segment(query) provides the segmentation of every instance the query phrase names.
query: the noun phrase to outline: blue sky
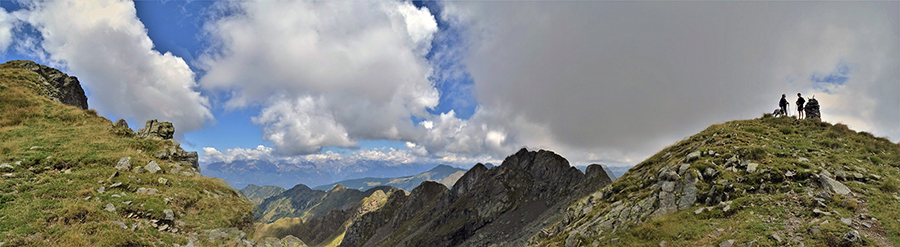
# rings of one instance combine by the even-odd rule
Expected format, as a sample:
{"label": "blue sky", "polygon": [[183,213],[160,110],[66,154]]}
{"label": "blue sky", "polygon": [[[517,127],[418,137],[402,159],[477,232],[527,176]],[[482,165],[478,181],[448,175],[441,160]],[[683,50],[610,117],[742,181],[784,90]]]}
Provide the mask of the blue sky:
{"label": "blue sky", "polygon": [[[719,122],[758,116],[774,108],[781,93],[815,95],[822,105],[823,119],[898,141],[900,135],[898,41],[898,3],[768,2],[510,2],[298,1],[104,1],[0,2],[0,44],[4,59],[28,59],[59,68],[79,78],[89,95],[89,105],[110,119],[125,118],[135,130],[151,117],[175,123],[179,140],[202,155],[204,163],[244,158],[313,160],[340,157],[410,163],[444,163],[467,167],[476,162],[497,162],[520,147],[551,149],[578,165],[599,163],[616,166],[634,165],[661,148]],[[697,92],[716,92],[699,98]]]}

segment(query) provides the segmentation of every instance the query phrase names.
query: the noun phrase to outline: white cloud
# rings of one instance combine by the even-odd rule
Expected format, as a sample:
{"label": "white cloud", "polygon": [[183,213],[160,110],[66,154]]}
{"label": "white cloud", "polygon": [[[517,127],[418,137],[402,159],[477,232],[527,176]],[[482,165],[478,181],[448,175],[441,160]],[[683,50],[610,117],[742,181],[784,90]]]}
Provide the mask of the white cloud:
{"label": "white cloud", "polygon": [[12,44],[13,38],[13,29],[18,21],[14,16],[9,13],[4,9],[0,9],[0,52],[5,53],[8,47]]}
{"label": "white cloud", "polygon": [[[900,139],[898,106],[898,67],[897,3],[742,2],[445,2],[444,21],[466,26],[470,47],[464,49],[466,67],[474,79],[475,92],[482,112],[468,120],[434,120],[431,143],[441,143],[442,136],[457,136],[447,140],[445,151],[457,154],[480,153],[466,148],[487,150],[488,133],[503,133],[505,150],[522,145],[549,148],[576,162],[611,160],[637,162],[668,145],[718,122],[758,117],[775,108],[781,93],[817,95],[826,121],[848,123],[864,128],[871,126],[875,135],[889,135],[893,141]],[[842,61],[856,66],[845,85],[835,88],[829,95],[815,90],[809,79],[815,73],[830,73]]]}
{"label": "white cloud", "polygon": [[265,139],[273,142],[279,151],[290,154],[309,154],[328,146],[348,147],[356,145],[358,140],[375,139],[414,140],[423,132],[415,127],[409,117],[428,117],[426,109],[435,107],[438,102],[438,91],[428,79],[431,69],[424,57],[437,26],[427,9],[416,9],[410,2],[382,1],[343,2],[339,1],[289,1],[267,2],[248,1],[222,3],[222,9],[237,14],[222,16],[210,21],[205,30],[216,45],[199,61],[208,73],[198,82],[205,89],[230,92],[232,97],[227,100],[226,107],[236,108],[254,104],[263,104],[262,113],[253,120],[263,126]]}
{"label": "white cloud", "polygon": [[235,148],[229,149],[224,152],[221,152],[214,148],[210,147],[203,147],[204,154],[199,162],[207,163],[220,162],[224,162],[228,163],[237,160],[270,160],[278,159],[273,154],[273,149],[271,148],[260,145],[255,148],[251,149]]}
{"label": "white cloud", "polygon": [[153,50],[154,46],[143,23],[138,19],[133,2],[127,1],[103,0],[99,1],[52,1],[31,3],[27,8],[14,14],[37,29],[43,39],[37,44],[34,37],[24,38],[26,45],[30,43],[36,47],[23,47],[21,51],[36,51],[35,57],[46,59],[53,65],[66,67],[71,74],[77,76],[82,84],[92,92],[89,102],[90,106],[102,112],[108,112],[121,117],[133,117],[138,120],[155,119],[173,122],[180,133],[201,128],[212,116],[209,110],[208,100],[195,90],[194,74],[183,59],[168,53],[162,54]]}

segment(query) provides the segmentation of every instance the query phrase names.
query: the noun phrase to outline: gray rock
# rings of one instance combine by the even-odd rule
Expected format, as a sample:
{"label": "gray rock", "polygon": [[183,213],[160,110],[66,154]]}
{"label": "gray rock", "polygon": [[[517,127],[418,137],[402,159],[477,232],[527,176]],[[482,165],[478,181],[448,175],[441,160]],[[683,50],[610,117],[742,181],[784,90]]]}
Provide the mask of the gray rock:
{"label": "gray rock", "polygon": [[719,244],[719,247],[732,247],[735,242],[735,240],[734,239],[731,239],[724,241]]}
{"label": "gray rock", "polygon": [[581,234],[576,230],[571,232],[570,232],[566,239],[565,238],[565,242],[564,246],[567,247],[575,247],[582,246],[583,244],[582,240],[577,236]]}
{"label": "gray rock", "polygon": [[129,129],[130,128],[126,121],[123,119],[119,119],[115,124],[116,127]]}
{"label": "gray rock", "polygon": [[146,121],[145,127],[138,130],[137,136],[140,137],[159,140],[165,140],[172,139],[175,131],[175,129],[171,122],[159,122],[155,119]]}
{"label": "gray rock", "polygon": [[100,194],[103,194],[105,192],[105,188],[106,187],[102,186],[96,191]]}
{"label": "gray rock", "polygon": [[819,234],[821,233],[821,229],[817,226],[813,226],[811,227],[810,227],[808,231],[809,231],[810,234]]}
{"label": "gray rock", "polygon": [[142,187],[138,189],[137,189],[136,193],[142,195],[154,195],[156,194],[158,190],[153,188],[146,188]]}
{"label": "gray rock", "polygon": [[665,215],[671,214],[677,212],[677,208],[675,200],[675,195],[672,193],[661,191],[659,194],[659,207],[652,215],[653,219],[659,218]]}
{"label": "gray rock", "polygon": [[10,165],[7,163],[2,163],[4,164],[0,164],[0,172],[10,172],[14,170],[14,167]]}
{"label": "gray rock", "polygon": [[685,159],[686,162],[691,162],[695,160],[699,159],[700,155],[701,157],[701,152],[699,151],[694,151],[696,152],[689,153]]}
{"label": "gray rock", "polygon": [[173,221],[175,218],[174,219],[174,214],[173,210],[169,209],[165,209],[163,212],[165,215],[165,220]]}
{"label": "gray rock", "polygon": [[159,226],[158,230],[160,231],[164,231],[168,229],[169,228],[168,224],[164,224],[160,226]]}
{"label": "gray rock", "polygon": [[783,238],[779,235],[776,233],[774,233],[771,235],[773,239],[777,241],[778,243],[782,243],[783,242]]}
{"label": "gray rock", "polygon": [[842,239],[845,243],[850,244],[854,244],[860,241],[861,239],[861,237],[858,231],[854,230],[852,230],[850,231],[844,235],[843,235]]}
{"label": "gray rock", "polygon": [[798,162],[805,162],[803,163],[809,162],[809,159],[801,157],[799,159],[798,157]]}
{"label": "gray rock", "polygon": [[667,241],[664,240],[660,242],[659,245],[661,247],[665,247],[667,245]]}
{"label": "gray rock", "polygon": [[662,187],[661,187],[663,191],[668,192],[673,192],[675,187],[675,181],[665,181],[664,183],[663,181]]}
{"label": "gray rock", "polygon": [[160,171],[161,169],[158,164],[154,161],[150,161],[145,167],[146,170],[152,174],[154,174]]}
{"label": "gray rock", "polygon": [[116,210],[116,208],[112,203],[108,203],[105,208],[106,211],[113,212],[113,214]]}
{"label": "gray rock", "polygon": [[718,176],[718,171],[714,170],[716,169],[710,168],[709,167],[705,169],[703,176],[708,179],[713,179],[717,174]]}
{"label": "gray rock", "polygon": [[679,169],[678,175],[683,175],[685,171],[689,168],[690,168],[690,165],[688,164],[682,164]]}
{"label": "gray rock", "polygon": [[124,229],[128,229],[127,225],[122,222],[114,220],[112,222],[117,225],[123,228]]}
{"label": "gray rock", "polygon": [[689,208],[696,202],[697,196],[698,191],[696,185],[697,179],[693,178],[692,173],[687,173],[683,181],[682,195],[679,199],[678,204],[678,210],[684,210]]}
{"label": "gray rock", "polygon": [[279,239],[272,237],[266,237],[264,240],[265,246],[270,247],[268,246],[275,247],[284,247],[284,246],[280,239]]}
{"label": "gray rock", "polygon": [[7,178],[15,178],[16,176],[15,174],[11,173],[6,173],[2,175],[2,177]]}
{"label": "gray rock", "polygon": [[36,89],[43,96],[55,101],[68,105],[74,106],[84,110],[88,110],[87,98],[77,78],[66,74],[54,68],[38,64],[34,62],[25,60],[7,61],[4,65],[29,70],[39,75],[39,82]]}
{"label": "gray rock", "polygon": [[757,163],[748,163],[747,166],[747,172],[749,172],[751,173],[756,171],[759,164]]}
{"label": "gray rock", "polygon": [[785,176],[790,178],[791,177],[795,176],[797,174],[795,173],[794,172],[789,170],[789,172],[788,170],[785,174]]}
{"label": "gray rock", "polygon": [[111,185],[110,184],[110,188],[115,188],[121,186],[122,184],[121,182],[117,182],[115,183]]}
{"label": "gray rock", "polygon": [[117,164],[115,167],[116,169],[121,170],[127,170],[131,169],[132,158],[130,157],[122,157],[117,163]]}
{"label": "gray rock", "polygon": [[161,185],[166,185],[169,180],[165,178],[161,177],[158,178],[158,183],[163,184]]}
{"label": "gray rock", "polygon": [[817,208],[815,208],[814,210],[813,208],[813,213],[819,215],[823,215],[827,216],[832,214],[829,212],[823,211]]}
{"label": "gray rock", "polygon": [[841,222],[847,225],[851,225],[852,223],[852,219],[850,218],[845,218],[841,217]]}
{"label": "gray rock", "polygon": [[823,171],[819,177],[819,181],[825,188],[829,189],[835,193],[842,195],[848,195],[851,191],[847,186],[831,178],[827,172]]}
{"label": "gray rock", "polygon": [[615,244],[617,244],[619,242],[619,238],[614,238],[610,240],[610,243]]}

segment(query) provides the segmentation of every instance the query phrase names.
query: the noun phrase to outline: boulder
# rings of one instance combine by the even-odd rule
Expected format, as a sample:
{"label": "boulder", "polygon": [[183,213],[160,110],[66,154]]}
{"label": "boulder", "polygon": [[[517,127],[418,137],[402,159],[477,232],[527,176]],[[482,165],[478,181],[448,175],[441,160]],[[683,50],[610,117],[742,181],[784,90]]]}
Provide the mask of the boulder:
{"label": "boulder", "polygon": [[855,244],[861,240],[861,236],[857,230],[852,230],[843,235],[842,240],[844,243],[851,246]]}
{"label": "boulder", "polygon": [[154,161],[150,161],[145,167],[146,170],[151,173],[154,174],[160,171],[161,169],[158,164]]}
{"label": "boulder", "polygon": [[842,195],[848,195],[851,191],[847,186],[835,180],[829,176],[830,174],[823,170],[819,177],[819,181],[825,188],[829,189],[835,193]]}
{"label": "boulder", "polygon": [[15,67],[32,71],[39,75],[40,90],[39,93],[48,98],[54,101],[60,102],[64,104],[74,106],[84,110],[88,109],[87,97],[77,78],[66,74],[54,68],[38,64],[32,61],[20,60],[5,62],[4,66]]}
{"label": "boulder", "polygon": [[115,126],[121,128],[130,128],[127,123],[124,119],[118,119],[120,120],[116,121]]}
{"label": "boulder", "polygon": [[127,170],[131,168],[132,157],[122,157],[117,163],[117,164],[115,167],[116,169],[121,170]]}
{"label": "boulder", "polygon": [[172,139],[175,131],[175,129],[171,122],[159,122],[155,119],[147,121],[144,128],[139,129],[137,134],[139,138],[140,137],[159,140],[165,140]]}

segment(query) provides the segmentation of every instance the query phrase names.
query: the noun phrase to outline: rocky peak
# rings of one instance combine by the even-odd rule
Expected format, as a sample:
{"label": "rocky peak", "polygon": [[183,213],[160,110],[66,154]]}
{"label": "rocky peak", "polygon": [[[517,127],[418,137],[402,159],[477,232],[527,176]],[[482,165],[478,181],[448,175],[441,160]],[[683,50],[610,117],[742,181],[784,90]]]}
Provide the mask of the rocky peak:
{"label": "rocky peak", "polygon": [[88,109],[87,98],[77,78],[73,76],[69,76],[56,69],[30,61],[24,60],[13,60],[5,63],[4,65],[10,67],[16,67],[32,71],[40,75],[40,83],[43,88],[41,94],[55,101],[69,105],[78,107],[82,109]]}
{"label": "rocky peak", "polygon": [[483,164],[478,163],[468,171],[459,179],[455,183],[452,188],[452,194],[454,198],[458,197],[463,194],[472,189],[475,183],[479,178],[483,174],[488,170]]}

